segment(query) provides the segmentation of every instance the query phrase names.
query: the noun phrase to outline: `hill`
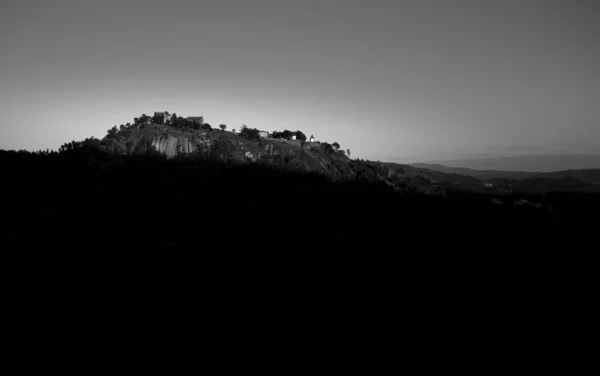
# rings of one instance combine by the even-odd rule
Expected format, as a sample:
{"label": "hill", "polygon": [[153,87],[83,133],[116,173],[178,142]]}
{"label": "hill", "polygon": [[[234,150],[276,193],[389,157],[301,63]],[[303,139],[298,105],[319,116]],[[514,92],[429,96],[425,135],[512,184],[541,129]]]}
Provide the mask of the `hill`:
{"label": "hill", "polygon": [[115,132],[94,143],[102,151],[116,155],[164,155],[167,159],[180,158],[187,158],[218,161],[235,164],[250,164],[272,167],[281,170],[293,172],[318,173],[334,181],[353,179],[383,182],[398,191],[407,192],[418,192],[436,195],[443,195],[443,189],[425,177],[390,168],[385,164],[349,158],[343,150],[337,150],[327,142],[312,143],[295,140],[268,138],[249,138],[237,133],[219,130],[184,128],[159,124],[151,124],[142,128],[132,127]]}
{"label": "hill", "polygon": [[455,167],[463,167],[479,170],[514,171],[538,172],[542,173],[574,169],[596,169],[600,168],[600,156],[597,152],[593,154],[573,154],[551,155],[530,155],[487,158],[468,159],[437,161],[429,161],[429,163]]}
{"label": "hill", "polygon": [[515,179],[544,178],[552,178],[556,179],[571,178],[577,179],[587,183],[596,183],[600,182],[600,169],[574,169],[549,172],[535,172],[515,171],[493,170],[482,170],[460,167],[452,167],[438,164],[414,163],[410,166],[451,174],[457,174],[474,177],[481,180],[500,179]]}
{"label": "hill", "polygon": [[483,186],[497,192],[527,192],[531,193],[556,192],[600,192],[600,169],[582,170],[569,170],[544,173],[511,171],[479,170],[465,168],[451,167],[435,164],[424,164],[420,163],[410,165],[418,172],[434,181],[450,183],[457,187],[467,190],[475,191],[479,187]]}
{"label": "hill", "polygon": [[458,174],[472,177],[483,180],[496,179],[494,178],[515,179],[525,179],[538,176],[541,173],[534,172],[514,171],[492,170],[482,170],[460,167],[454,167],[438,164],[417,163],[413,163],[412,166],[420,168],[452,174]]}

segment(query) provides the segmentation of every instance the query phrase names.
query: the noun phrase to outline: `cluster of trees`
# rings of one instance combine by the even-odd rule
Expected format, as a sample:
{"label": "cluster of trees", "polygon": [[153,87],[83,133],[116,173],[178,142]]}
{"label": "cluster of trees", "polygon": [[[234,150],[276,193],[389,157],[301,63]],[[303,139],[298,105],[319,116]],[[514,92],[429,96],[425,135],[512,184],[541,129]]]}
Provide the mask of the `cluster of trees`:
{"label": "cluster of trees", "polygon": [[230,160],[232,156],[235,151],[235,147],[230,140],[224,139],[218,139],[213,142],[210,152],[212,157],[216,159],[225,161]]}
{"label": "cluster of trees", "polygon": [[304,134],[304,133],[299,130],[293,132],[286,129],[282,132],[274,131],[271,135],[272,138],[281,139],[292,139],[292,136],[295,136],[297,140],[306,141],[307,137]]}
{"label": "cluster of trees", "polygon": [[189,119],[179,116],[175,113],[169,115],[167,111],[164,113],[168,115],[166,121],[164,115],[157,114],[152,118],[152,122],[158,124],[164,124],[168,125],[175,126],[181,129],[188,128],[208,130],[208,131],[212,130],[212,126],[208,123],[205,123],[203,117],[196,120]]}
{"label": "cluster of trees", "polygon": [[138,118],[134,118],[134,124],[138,125],[142,125],[151,123],[153,118],[145,114],[143,114]]}
{"label": "cluster of trees", "polygon": [[[209,131],[213,130],[212,126],[209,123],[205,123],[202,116],[199,120],[187,119],[179,116],[175,113],[171,114],[165,112],[168,116],[166,121],[164,115],[158,114],[151,117],[145,114],[143,114],[139,117],[134,118],[133,124],[129,123],[118,126],[114,126],[108,130],[106,138],[111,139],[115,139],[115,140],[125,132],[134,128],[143,128],[151,124],[163,124],[175,126],[181,129],[187,128],[192,129],[201,129]],[[226,126],[223,123],[220,127],[224,130]]]}
{"label": "cluster of trees", "polygon": [[327,152],[330,154],[337,152],[344,154],[346,154],[349,158],[351,154],[350,148],[345,151],[342,149],[339,143],[335,142],[332,144],[330,144],[326,142],[322,142],[320,146]]}
{"label": "cluster of trees", "polygon": [[335,142],[332,144],[330,144],[326,142],[322,142],[320,146],[331,155],[334,152],[339,152],[347,154],[347,156],[350,156],[350,148],[345,151],[342,149],[340,150],[341,147],[339,143]]}
{"label": "cluster of trees", "polygon": [[250,128],[245,125],[243,125],[240,132],[240,136],[249,140],[259,140],[260,138],[260,133],[258,129],[254,128]]}
{"label": "cluster of trees", "polygon": [[65,153],[70,152],[84,148],[88,147],[97,149],[101,149],[101,141],[93,137],[86,139],[82,141],[71,141],[70,143],[66,143],[61,146],[58,151],[60,153]]}
{"label": "cluster of trees", "polygon": [[136,124],[126,123],[128,124],[122,124],[118,127],[114,126],[107,131],[106,139],[112,139],[116,140],[120,137],[127,137],[129,133],[130,133],[132,129],[138,127]]}

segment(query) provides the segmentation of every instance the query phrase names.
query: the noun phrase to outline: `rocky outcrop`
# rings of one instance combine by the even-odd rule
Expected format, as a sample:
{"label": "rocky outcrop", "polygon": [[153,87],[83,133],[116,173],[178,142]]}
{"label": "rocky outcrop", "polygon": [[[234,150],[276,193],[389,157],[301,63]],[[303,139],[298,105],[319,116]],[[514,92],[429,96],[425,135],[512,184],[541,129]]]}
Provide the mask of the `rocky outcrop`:
{"label": "rocky outcrop", "polygon": [[169,134],[167,135],[159,136],[153,139],[152,143],[152,147],[157,151],[166,155],[167,158],[170,159],[174,157],[179,153],[189,154],[192,153],[198,149],[196,145],[187,137],[183,136],[174,136]]}
{"label": "rocky outcrop", "polygon": [[430,194],[440,194],[440,188],[432,181],[423,177],[410,175],[402,168],[388,166],[383,163],[364,161],[356,159],[352,160],[343,153],[333,151],[315,143],[290,143],[277,140],[249,140],[225,132],[204,132],[204,133],[176,130],[171,131],[148,129],[137,129],[125,134],[114,140],[105,139],[106,150],[119,154],[144,153],[153,149],[171,159],[178,155],[194,155],[201,158],[217,158],[224,161],[240,163],[252,163],[263,164],[290,171],[318,173],[329,177],[335,181],[347,179],[367,180],[373,182],[382,182],[398,190],[405,192],[420,192]]}

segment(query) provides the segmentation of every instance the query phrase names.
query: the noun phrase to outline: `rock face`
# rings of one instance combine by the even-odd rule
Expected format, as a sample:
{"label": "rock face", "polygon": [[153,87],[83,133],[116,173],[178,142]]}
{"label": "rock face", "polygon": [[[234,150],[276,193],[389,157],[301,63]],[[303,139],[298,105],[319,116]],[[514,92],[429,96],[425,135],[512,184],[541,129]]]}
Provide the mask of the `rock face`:
{"label": "rock face", "polygon": [[174,157],[179,153],[190,154],[197,150],[198,148],[188,137],[182,136],[175,136],[168,134],[170,135],[159,136],[153,139],[152,143],[152,147],[157,151],[166,155],[167,159],[170,159]]}

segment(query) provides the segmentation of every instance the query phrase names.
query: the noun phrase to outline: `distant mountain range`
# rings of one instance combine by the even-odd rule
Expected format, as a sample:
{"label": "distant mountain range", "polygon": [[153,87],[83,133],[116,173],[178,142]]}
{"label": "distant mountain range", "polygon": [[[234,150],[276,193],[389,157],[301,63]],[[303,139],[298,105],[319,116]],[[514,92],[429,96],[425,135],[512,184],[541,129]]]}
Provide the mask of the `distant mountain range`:
{"label": "distant mountain range", "polygon": [[448,160],[435,160],[427,161],[428,164],[488,171],[491,170],[497,171],[544,172],[551,172],[567,170],[600,169],[600,154],[575,154],[571,155],[539,155],[519,156],[492,158]]}
{"label": "distant mountain range", "polygon": [[451,167],[439,164],[414,163],[412,166],[431,170],[449,174],[458,174],[473,177],[480,180],[503,179],[511,179],[520,180],[536,178],[544,178],[559,179],[570,178],[579,180],[585,183],[600,183],[600,169],[586,169],[576,170],[572,169],[568,170],[549,172],[504,171],[500,170],[482,170],[460,167]]}

